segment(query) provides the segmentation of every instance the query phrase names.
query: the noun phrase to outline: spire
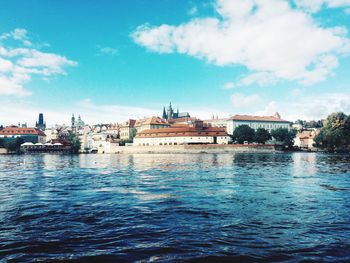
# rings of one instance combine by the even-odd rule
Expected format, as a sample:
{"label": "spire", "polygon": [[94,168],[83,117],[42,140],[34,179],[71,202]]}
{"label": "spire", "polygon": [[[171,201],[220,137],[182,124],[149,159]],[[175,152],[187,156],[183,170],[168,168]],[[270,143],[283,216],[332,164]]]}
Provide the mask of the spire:
{"label": "spire", "polygon": [[167,113],[167,119],[172,119],[173,117],[173,111],[172,106],[170,101],[169,106]]}
{"label": "spire", "polygon": [[71,120],[71,124],[72,128],[75,127],[75,119],[74,114],[73,112]]}
{"label": "spire", "polygon": [[167,119],[167,116],[166,111],[164,106],[163,108],[163,112],[162,117],[163,119]]}
{"label": "spire", "polygon": [[281,117],[279,113],[277,111],[273,116],[279,119],[281,119]]}

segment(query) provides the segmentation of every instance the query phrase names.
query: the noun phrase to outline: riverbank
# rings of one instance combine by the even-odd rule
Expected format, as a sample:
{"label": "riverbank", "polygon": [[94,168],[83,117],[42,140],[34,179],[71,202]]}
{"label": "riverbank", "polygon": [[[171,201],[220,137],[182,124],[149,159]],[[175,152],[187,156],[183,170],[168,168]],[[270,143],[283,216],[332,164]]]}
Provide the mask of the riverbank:
{"label": "riverbank", "polygon": [[[204,144],[202,145],[175,145],[153,146],[120,146],[112,147],[106,150],[102,148],[97,150],[97,154],[185,154],[214,153],[241,153],[256,153],[277,152],[275,145],[258,145],[252,144],[248,145],[242,144]],[[37,152],[24,152],[25,154],[46,153],[44,152]],[[4,152],[0,151],[0,154],[9,154],[4,148]],[[46,152],[49,154],[52,152]]]}
{"label": "riverbank", "polygon": [[126,146],[116,147],[113,151],[108,153],[125,154],[178,154],[191,153],[195,154],[202,153],[223,153],[240,152],[259,153],[274,152],[276,151],[274,145],[254,145],[232,144],[221,145],[215,144],[208,144],[204,145],[178,145],[156,146]]}

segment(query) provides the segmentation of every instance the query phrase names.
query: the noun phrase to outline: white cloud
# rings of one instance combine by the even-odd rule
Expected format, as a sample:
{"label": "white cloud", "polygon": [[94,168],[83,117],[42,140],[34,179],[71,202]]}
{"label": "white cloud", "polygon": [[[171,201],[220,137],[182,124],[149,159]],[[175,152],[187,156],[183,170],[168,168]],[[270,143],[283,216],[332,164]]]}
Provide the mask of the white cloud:
{"label": "white cloud", "polygon": [[197,6],[193,6],[188,10],[187,14],[188,12],[188,15],[193,16],[197,14],[198,13],[198,9]]}
{"label": "white cloud", "polygon": [[115,56],[119,54],[117,49],[116,48],[108,47],[103,47],[99,46],[97,47],[98,49],[98,55],[108,55]]}
{"label": "white cloud", "polygon": [[213,107],[212,106],[209,110],[208,107],[202,108],[204,107],[196,107],[190,106],[192,107],[181,107],[187,112],[189,112],[190,116],[198,118],[202,120],[211,119],[214,114],[215,117],[218,116],[218,118],[226,118],[231,116],[231,113],[228,111],[224,111],[220,109]]}
{"label": "white cloud", "polygon": [[12,38],[12,39],[16,40],[21,41],[23,45],[28,46],[32,46],[32,42],[30,41],[28,36],[27,33],[28,33],[27,30],[26,30],[22,28],[16,28],[16,29],[10,32],[4,33],[0,35],[0,41]]}
{"label": "white cloud", "polygon": [[240,79],[236,84],[237,87],[242,86],[249,86],[255,84],[256,84],[261,87],[264,87],[270,85],[276,84],[278,81],[278,80],[275,75],[267,72],[257,72],[248,75]]}
{"label": "white cloud", "polygon": [[322,7],[329,8],[345,8],[350,7],[350,0],[295,0],[295,4],[296,3],[298,7],[304,8],[310,12],[315,13],[321,10]]}
{"label": "white cloud", "polygon": [[252,107],[254,108],[261,103],[262,99],[261,98],[258,94],[249,95],[245,95],[240,93],[233,93],[231,97],[231,101],[234,109],[247,109]]}
{"label": "white cloud", "polygon": [[310,15],[301,9],[292,8],[288,1],[276,0],[216,0],[215,9],[220,18],[194,18],[188,22],[175,26],[165,24],[158,26],[153,26],[146,24],[138,27],[131,35],[135,42],[153,52],[164,53],[175,53],[186,54],[220,66],[241,64],[254,73],[251,78],[241,80],[248,83],[261,74],[271,74],[274,78],[295,81],[305,85],[310,85],[323,80],[329,76],[338,65],[338,55],[345,53],[350,53],[350,41],[346,36],[346,31],[345,27],[329,28],[322,27]]}
{"label": "white cloud", "polygon": [[[46,79],[53,75],[62,75],[66,74],[64,68],[68,66],[74,66],[78,63],[58,54],[43,52],[31,47],[32,45],[27,35],[27,31],[24,29],[15,29],[13,32],[0,34],[0,95],[7,95],[26,96],[32,94],[23,86],[27,83],[31,81],[33,76],[38,76]],[[11,45],[7,45],[7,40],[15,41],[19,47],[14,47]]]}
{"label": "white cloud", "polygon": [[145,117],[154,116],[161,114],[161,108],[157,109],[146,108],[129,106],[108,104],[96,104],[90,99],[85,99],[70,105],[66,104],[58,107],[54,106],[37,105],[32,103],[26,98],[0,97],[0,103],[1,107],[0,116],[0,125],[17,125],[18,122],[23,123],[27,122],[29,126],[34,126],[40,112],[44,113],[45,120],[49,127],[56,124],[64,124],[69,125],[70,123],[71,114],[75,113],[76,117],[79,114],[86,123],[90,124],[123,122],[131,118],[137,119]]}
{"label": "white cloud", "polygon": [[223,85],[223,89],[232,89],[236,87],[234,83],[232,82],[227,82]]}
{"label": "white cloud", "polygon": [[78,102],[79,109],[81,113],[85,115],[87,119],[90,123],[111,122],[121,121],[125,121],[130,118],[138,119],[139,118],[143,118],[149,116],[156,116],[161,113],[161,109],[153,109],[138,107],[120,105],[106,104],[96,104],[90,99],[88,98]]}
{"label": "white cloud", "polygon": [[34,105],[20,98],[12,99],[8,96],[5,100],[2,96],[0,101],[1,105],[0,118],[1,122],[0,124],[5,126],[10,125],[16,125],[19,123],[23,124],[26,123],[31,127],[34,126],[40,112],[44,113],[45,120],[49,126],[58,123],[64,124],[69,124],[70,120],[70,116],[62,110],[55,110],[39,105]]}
{"label": "white cloud", "polygon": [[255,111],[255,115],[262,116],[272,116],[274,113],[279,111],[279,108],[276,102],[274,101],[272,101],[268,103],[265,107],[265,108],[256,112]]}
{"label": "white cloud", "polygon": [[299,119],[312,120],[317,120],[322,119],[326,117],[331,113],[341,111],[350,114],[350,93],[327,93],[325,94],[317,94],[306,96],[299,96],[294,99],[286,101],[273,101],[269,102],[265,105],[264,109],[259,111],[255,112],[255,114],[260,115],[273,115],[277,110],[282,116],[282,118],[292,121]]}

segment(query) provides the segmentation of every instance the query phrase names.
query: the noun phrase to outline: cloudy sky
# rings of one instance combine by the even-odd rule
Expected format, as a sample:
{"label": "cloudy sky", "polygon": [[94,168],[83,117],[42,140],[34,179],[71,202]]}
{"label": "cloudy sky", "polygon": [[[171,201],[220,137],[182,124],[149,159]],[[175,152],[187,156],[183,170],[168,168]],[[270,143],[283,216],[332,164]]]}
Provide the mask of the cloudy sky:
{"label": "cloudy sky", "polygon": [[68,124],[72,113],[79,114],[88,123],[113,122],[153,115],[160,115],[163,106],[171,102],[182,110],[202,118],[208,118],[213,114],[225,117],[235,114],[249,114],[270,115],[277,111],[287,120],[306,119],[319,119],[334,111],[350,112],[350,0],[182,0],[77,1],[3,0],[0,9],[0,124],[35,123],[39,111],[44,113],[48,124],[63,123]]}

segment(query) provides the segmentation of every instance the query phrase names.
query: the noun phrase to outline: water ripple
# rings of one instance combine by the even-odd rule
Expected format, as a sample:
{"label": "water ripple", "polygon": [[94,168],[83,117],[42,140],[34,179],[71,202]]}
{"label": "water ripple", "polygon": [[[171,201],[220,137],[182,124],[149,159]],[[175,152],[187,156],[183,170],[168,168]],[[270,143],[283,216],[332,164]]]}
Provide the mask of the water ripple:
{"label": "water ripple", "polygon": [[288,154],[250,154],[128,155],[88,155],[72,156],[56,155],[0,156],[0,262],[31,262],[35,261],[54,262],[150,262],[188,261],[193,262],[227,262],[238,261],[249,262],[350,261],[350,156],[307,153]]}

